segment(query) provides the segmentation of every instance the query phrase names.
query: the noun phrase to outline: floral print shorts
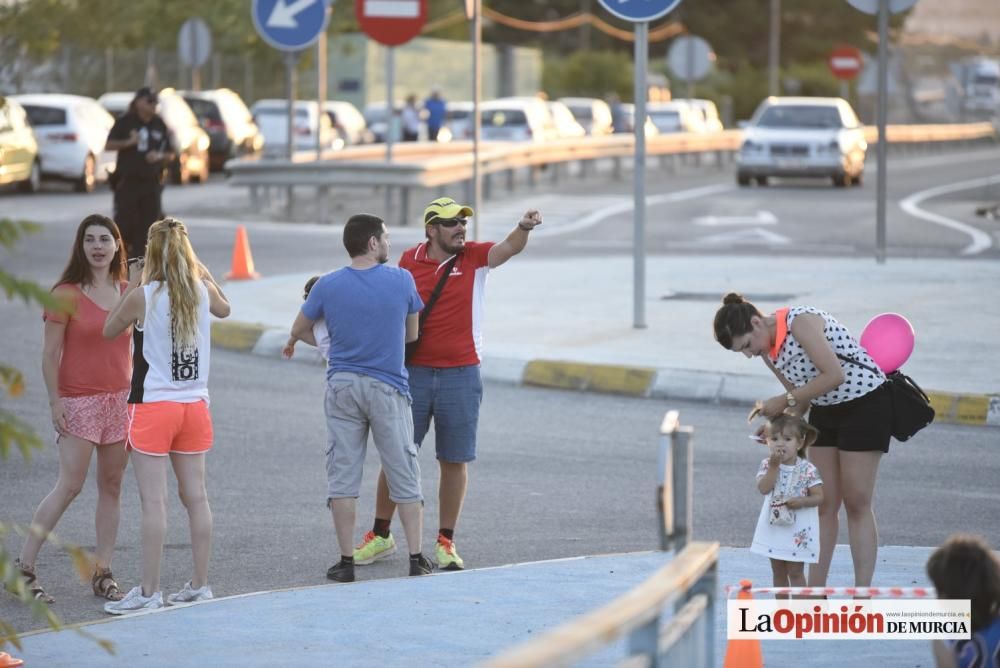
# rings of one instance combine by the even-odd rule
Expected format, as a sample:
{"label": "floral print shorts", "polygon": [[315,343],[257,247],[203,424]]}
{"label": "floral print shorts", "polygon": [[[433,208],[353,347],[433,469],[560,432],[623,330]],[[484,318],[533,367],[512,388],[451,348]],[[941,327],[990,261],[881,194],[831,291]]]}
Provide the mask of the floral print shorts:
{"label": "floral print shorts", "polygon": [[76,397],[62,397],[68,434],[95,444],[110,444],[125,441],[128,429],[127,399],[129,391],[114,393],[108,393]]}

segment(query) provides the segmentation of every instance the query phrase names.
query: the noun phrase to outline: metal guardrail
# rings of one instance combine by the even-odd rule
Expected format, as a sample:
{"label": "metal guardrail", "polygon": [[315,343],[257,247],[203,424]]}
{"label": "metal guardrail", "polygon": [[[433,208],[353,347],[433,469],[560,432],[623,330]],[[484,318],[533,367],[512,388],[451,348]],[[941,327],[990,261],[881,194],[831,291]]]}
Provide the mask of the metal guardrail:
{"label": "metal guardrail", "polygon": [[[286,188],[288,208],[292,206],[292,189],[299,186],[316,187],[320,205],[318,217],[322,223],[326,218],[326,202],[331,187],[377,187],[400,188],[402,196],[402,223],[406,225],[410,190],[414,188],[438,188],[459,183],[469,190],[474,173],[471,142],[446,143],[406,143],[394,145],[393,162],[384,161],[384,145],[367,145],[325,152],[318,161],[313,152],[302,152],[291,160],[247,158],[232,160],[226,163],[230,186],[249,187],[253,206],[259,208],[261,194],[271,187]],[[608,136],[558,140],[543,143],[484,142],[480,150],[480,169],[484,179],[484,197],[490,198],[494,176],[505,173],[507,189],[513,189],[516,171],[525,171],[532,186],[539,175],[539,167],[547,166],[552,180],[557,181],[569,163],[578,163],[584,175],[595,161],[612,159],[614,176],[621,179],[623,162],[634,154],[634,138],[626,133]],[[675,162],[686,155],[699,165],[705,156],[714,156],[716,164],[721,167],[739,151],[743,134],[740,129],[713,133],[672,133],[646,138],[646,150],[649,157],[670,157]],[[997,138],[998,129],[988,122],[953,125],[893,125],[886,128],[890,146],[923,146],[954,142],[968,143]],[[866,127],[866,136],[873,145],[877,140],[877,128]]]}
{"label": "metal guardrail", "polygon": [[[624,667],[675,665],[689,667],[714,666],[715,603],[717,586],[718,543],[690,542],[693,489],[692,428],[679,425],[679,412],[671,411],[666,414],[660,429],[659,463],[662,476],[657,496],[661,546],[665,550],[672,545],[676,553],[674,558],[644,582],[605,606],[560,626],[483,664],[484,668],[536,668],[570,665],[617,639],[627,636],[628,658],[618,665]],[[661,629],[664,608],[672,602],[675,606],[675,612]]]}

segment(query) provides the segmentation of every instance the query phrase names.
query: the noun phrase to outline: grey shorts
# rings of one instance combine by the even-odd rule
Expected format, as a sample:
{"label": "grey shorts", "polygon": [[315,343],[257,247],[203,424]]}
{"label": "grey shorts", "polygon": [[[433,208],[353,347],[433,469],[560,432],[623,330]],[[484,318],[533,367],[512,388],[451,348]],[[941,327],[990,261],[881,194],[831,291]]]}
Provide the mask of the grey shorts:
{"label": "grey shorts", "polygon": [[357,498],[359,495],[368,440],[369,428],[387,478],[390,498],[396,503],[411,503],[423,500],[416,446],[413,441],[413,424],[409,398],[392,386],[371,377],[348,372],[337,372],[328,380],[325,398],[328,437],[326,454],[328,483],[327,500],[338,498]]}

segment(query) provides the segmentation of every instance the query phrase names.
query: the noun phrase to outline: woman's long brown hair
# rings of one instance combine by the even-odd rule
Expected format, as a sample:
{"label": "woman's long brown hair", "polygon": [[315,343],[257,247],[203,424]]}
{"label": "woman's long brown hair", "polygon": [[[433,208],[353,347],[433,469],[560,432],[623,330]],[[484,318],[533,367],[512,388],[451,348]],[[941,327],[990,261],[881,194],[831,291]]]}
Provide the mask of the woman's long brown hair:
{"label": "woman's long brown hair", "polygon": [[108,229],[116,243],[117,247],[109,267],[109,275],[116,283],[127,280],[127,273],[124,244],[118,227],[112,219],[99,214],[91,214],[84,218],[78,227],[70,257],[59,279],[53,287],[64,284],[92,285],[94,280],[92,271],[83,248],[83,242],[86,230],[91,226],[100,226]]}

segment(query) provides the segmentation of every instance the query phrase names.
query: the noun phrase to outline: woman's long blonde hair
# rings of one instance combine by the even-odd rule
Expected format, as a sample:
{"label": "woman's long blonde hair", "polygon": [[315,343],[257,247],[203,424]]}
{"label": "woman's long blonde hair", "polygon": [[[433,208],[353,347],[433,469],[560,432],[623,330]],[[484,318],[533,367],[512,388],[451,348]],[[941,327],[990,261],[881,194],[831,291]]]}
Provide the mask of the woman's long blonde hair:
{"label": "woman's long blonde hair", "polygon": [[201,279],[200,264],[190,243],[185,226],[182,222],[168,217],[154,223],[149,229],[143,277],[143,282],[161,281],[158,291],[166,285],[169,298],[174,341],[177,348],[196,345],[198,328],[198,307],[202,298],[198,285]]}

